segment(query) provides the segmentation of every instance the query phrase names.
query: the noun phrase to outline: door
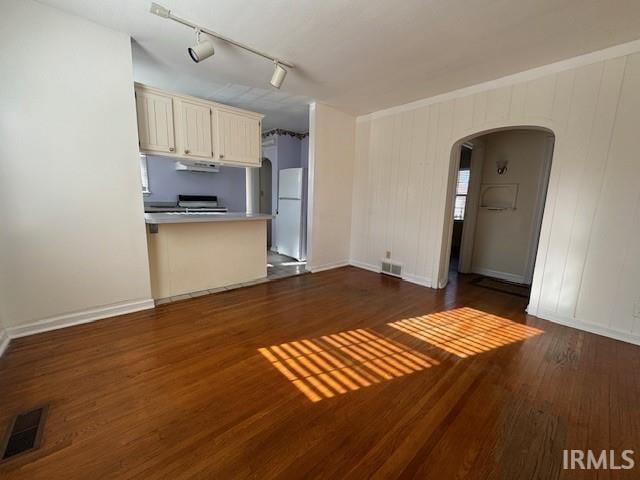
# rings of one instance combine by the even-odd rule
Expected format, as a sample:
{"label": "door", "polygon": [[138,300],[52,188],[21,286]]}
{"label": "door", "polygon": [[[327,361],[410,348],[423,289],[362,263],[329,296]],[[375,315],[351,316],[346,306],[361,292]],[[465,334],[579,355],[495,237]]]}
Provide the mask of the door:
{"label": "door", "polygon": [[211,109],[209,105],[185,100],[179,100],[179,118],[180,124],[179,143],[180,149],[179,154],[191,157],[205,158],[209,159],[213,157],[212,138]]}
{"label": "door", "polygon": [[216,109],[218,139],[217,148],[218,146],[217,156],[222,163],[232,164],[240,164],[244,166],[260,166],[260,154],[261,144],[260,119],[255,117],[244,115],[239,112],[223,109]]}
{"label": "door", "polygon": [[284,198],[279,199],[278,213],[276,217],[276,233],[277,249],[278,253],[292,257],[299,260],[302,259],[301,245],[302,227],[301,221],[302,209],[302,201],[298,199]]}
{"label": "door", "polygon": [[281,169],[279,173],[278,190],[278,200],[276,222],[276,235],[277,251],[282,254],[301,260],[304,255],[301,249],[303,233],[302,215],[303,213],[303,179],[304,169],[301,168]]}
{"label": "door", "polygon": [[280,170],[279,174],[278,197],[281,198],[285,198],[302,199],[303,173],[303,168],[291,168],[289,169],[284,169]]}
{"label": "door", "polygon": [[146,152],[175,153],[173,104],[172,97],[143,90],[136,90],[136,101],[140,150]]}

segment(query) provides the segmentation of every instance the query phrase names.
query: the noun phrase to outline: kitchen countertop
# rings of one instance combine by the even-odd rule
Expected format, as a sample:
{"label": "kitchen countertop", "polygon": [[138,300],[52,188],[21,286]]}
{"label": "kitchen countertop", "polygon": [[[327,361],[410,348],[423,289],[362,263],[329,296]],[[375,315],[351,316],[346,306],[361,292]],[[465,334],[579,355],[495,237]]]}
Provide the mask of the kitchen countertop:
{"label": "kitchen countertop", "polygon": [[180,212],[167,212],[163,213],[145,213],[145,223],[150,224],[182,223],[205,222],[247,221],[262,220],[266,220],[273,219],[273,216],[268,214],[239,212],[190,212],[186,213]]}

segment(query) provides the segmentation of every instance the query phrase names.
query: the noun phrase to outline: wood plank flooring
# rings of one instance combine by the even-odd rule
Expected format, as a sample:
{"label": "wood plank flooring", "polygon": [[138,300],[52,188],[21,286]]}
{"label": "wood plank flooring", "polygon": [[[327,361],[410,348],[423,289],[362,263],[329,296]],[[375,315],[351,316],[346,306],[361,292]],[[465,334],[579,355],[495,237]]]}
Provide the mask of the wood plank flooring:
{"label": "wood plank flooring", "polygon": [[556,325],[524,314],[527,299],[478,287],[462,277],[441,292],[349,267],[163,305],[156,309],[15,340],[0,361],[0,428],[5,429],[13,415],[35,405],[50,404],[40,450],[0,463],[0,479],[134,479],[345,478],[498,479],[639,478],[640,466],[628,471],[562,471],[562,449],[633,449],[640,464],[640,347]]}

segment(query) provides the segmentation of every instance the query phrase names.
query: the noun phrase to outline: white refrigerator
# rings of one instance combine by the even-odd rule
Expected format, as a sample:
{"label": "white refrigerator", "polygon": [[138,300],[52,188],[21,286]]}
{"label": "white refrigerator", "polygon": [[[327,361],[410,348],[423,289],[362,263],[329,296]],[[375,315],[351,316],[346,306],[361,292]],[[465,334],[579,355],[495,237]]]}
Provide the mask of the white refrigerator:
{"label": "white refrigerator", "polygon": [[290,168],[279,170],[279,176],[278,189],[277,212],[275,220],[275,243],[277,252],[294,258],[300,261],[306,261],[306,204],[307,184],[305,168]]}

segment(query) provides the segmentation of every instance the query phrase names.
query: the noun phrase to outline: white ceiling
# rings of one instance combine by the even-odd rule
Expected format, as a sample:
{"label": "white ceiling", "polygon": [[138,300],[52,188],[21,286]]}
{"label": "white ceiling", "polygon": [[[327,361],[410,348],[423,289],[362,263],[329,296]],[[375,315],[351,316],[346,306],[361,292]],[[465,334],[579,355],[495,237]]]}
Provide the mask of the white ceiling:
{"label": "white ceiling", "polygon": [[[134,77],[136,81],[161,88],[212,100],[265,114],[263,122],[263,130],[282,128],[302,133],[308,132],[308,105],[312,100],[308,97],[287,92],[285,88],[278,90],[270,87],[269,82],[272,68],[268,62],[257,59],[258,65],[266,63],[266,71],[258,81],[250,82],[241,78],[231,81],[223,74],[218,72],[224,68],[218,64],[208,64],[219,60],[217,51],[214,57],[199,64],[195,64],[186,56],[186,47],[179,52],[176,64],[168,64],[163,58],[154,56],[150,51],[134,39],[132,43],[134,66]],[[245,62],[254,64],[256,59],[248,58]]]}
{"label": "white ceiling", "polygon": [[281,0],[157,0],[175,13],[235,39],[294,62],[299,67],[290,72],[281,90],[271,89],[268,84],[272,71],[271,62],[216,41],[216,56],[196,65],[187,57],[186,48],[196,38],[188,28],[148,13],[150,0],[39,0],[129,34],[133,37],[134,73],[137,81],[266,113],[265,128],[283,128],[299,131],[308,130],[307,104],[314,100],[325,102],[350,113],[361,114],[431,96],[628,41],[640,38],[640,1],[634,0]]}

